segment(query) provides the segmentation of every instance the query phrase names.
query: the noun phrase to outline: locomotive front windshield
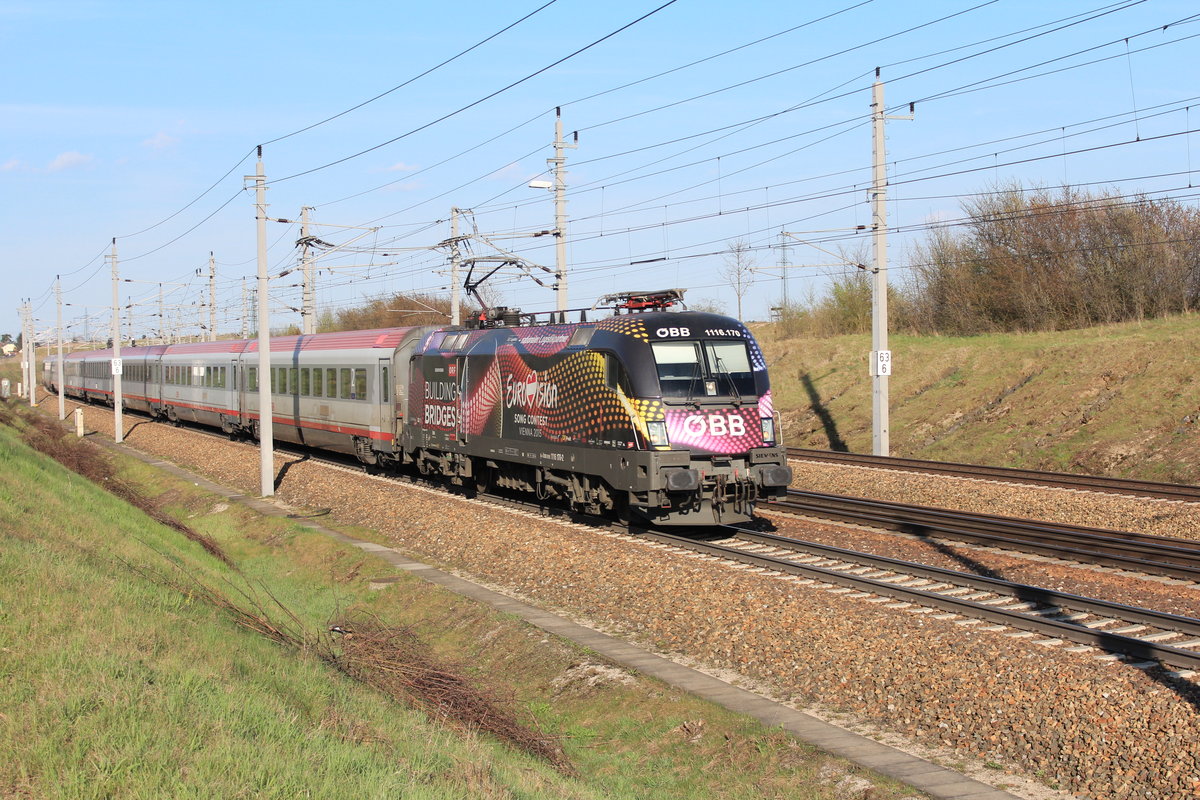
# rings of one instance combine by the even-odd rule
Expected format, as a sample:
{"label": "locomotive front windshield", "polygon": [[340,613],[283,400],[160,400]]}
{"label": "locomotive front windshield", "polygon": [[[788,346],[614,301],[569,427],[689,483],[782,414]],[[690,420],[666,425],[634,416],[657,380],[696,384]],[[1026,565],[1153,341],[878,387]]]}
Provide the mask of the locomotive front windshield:
{"label": "locomotive front windshield", "polygon": [[664,398],[694,398],[718,396],[754,396],[755,383],[745,343],[741,341],[675,341],[671,342],[656,342],[651,344],[655,358],[661,391]]}

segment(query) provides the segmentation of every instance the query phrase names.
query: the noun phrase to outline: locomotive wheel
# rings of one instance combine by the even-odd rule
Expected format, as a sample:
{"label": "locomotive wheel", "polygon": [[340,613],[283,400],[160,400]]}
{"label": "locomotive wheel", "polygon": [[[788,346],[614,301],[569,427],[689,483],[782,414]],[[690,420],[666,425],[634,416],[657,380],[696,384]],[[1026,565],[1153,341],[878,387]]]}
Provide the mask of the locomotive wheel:
{"label": "locomotive wheel", "polygon": [[476,462],[474,465],[474,477],[473,486],[476,494],[485,494],[492,490],[494,483],[494,470],[482,462]]}

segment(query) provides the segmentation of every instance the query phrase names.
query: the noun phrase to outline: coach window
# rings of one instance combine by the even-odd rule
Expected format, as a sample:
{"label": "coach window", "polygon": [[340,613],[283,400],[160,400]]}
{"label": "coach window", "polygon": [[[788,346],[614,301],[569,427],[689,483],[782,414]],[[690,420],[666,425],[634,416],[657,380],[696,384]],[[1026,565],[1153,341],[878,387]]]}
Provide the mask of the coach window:
{"label": "coach window", "polygon": [[342,399],[350,399],[352,386],[351,381],[351,376],[352,370],[347,368],[342,368],[339,375],[340,385],[340,393],[339,397]]}
{"label": "coach window", "polygon": [[310,378],[311,370],[308,368],[302,368],[300,371],[300,396],[310,396]]}
{"label": "coach window", "polygon": [[365,400],[367,397],[367,373],[366,369],[354,369],[354,390],[353,399],[360,399]]}
{"label": "coach window", "polygon": [[247,380],[247,391],[256,391],[258,388],[258,369],[255,367],[250,367],[248,371]]}
{"label": "coach window", "polygon": [[385,403],[389,401],[389,368],[385,366],[381,368],[381,402]]}
{"label": "coach window", "polygon": [[325,396],[329,398],[335,398],[337,395],[337,370],[328,367],[325,372]]}
{"label": "coach window", "polygon": [[227,383],[226,376],[227,367],[218,367],[216,377],[216,387],[222,389],[226,388]]}
{"label": "coach window", "polygon": [[312,396],[317,397],[323,397],[323,380],[324,372],[322,368],[314,368],[312,371]]}

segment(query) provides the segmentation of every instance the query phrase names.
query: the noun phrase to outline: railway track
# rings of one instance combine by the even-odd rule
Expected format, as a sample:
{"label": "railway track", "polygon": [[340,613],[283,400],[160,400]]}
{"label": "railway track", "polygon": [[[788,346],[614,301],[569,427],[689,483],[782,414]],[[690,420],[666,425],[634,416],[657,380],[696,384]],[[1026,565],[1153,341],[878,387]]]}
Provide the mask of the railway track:
{"label": "railway track", "polygon": [[1018,633],[1045,637],[1040,643],[1050,647],[1072,642],[1078,648],[1096,648],[1140,662],[1140,666],[1164,665],[1176,669],[1180,677],[1192,677],[1200,667],[1200,620],[996,579],[866,554],[759,532],[739,531],[724,541],[705,541],[658,532],[644,532],[638,536],[672,547],[791,576],[868,601],[895,601],[888,605],[919,613],[943,612],[940,618],[964,624],[989,624],[988,630],[1014,629]]}
{"label": "railway track", "polygon": [[789,490],[787,499],[766,504],[767,508],[787,513],[877,527],[918,537],[947,539],[1048,556],[1074,562],[1099,565],[1165,576],[1200,583],[1200,541],[983,514],[795,490]]}
{"label": "railway track", "polygon": [[828,463],[888,469],[1017,483],[1191,502],[1200,502],[1200,486],[1020,469],[933,461],[887,456],[881,456],[799,448],[788,448],[788,458]]}
{"label": "railway track", "polygon": [[[892,601],[889,606],[915,613],[942,612],[938,618],[963,624],[987,624],[987,630],[1013,630],[1012,635],[1042,636],[1041,644],[1054,646],[1070,642],[1082,650],[1094,648],[1138,662],[1143,667],[1161,665],[1174,669],[1179,677],[1193,677],[1200,668],[1200,620],[1011,582],[826,546],[767,533],[740,530],[723,542],[706,541],[639,528],[630,528],[628,533],[614,529],[611,520],[605,520],[600,532],[694,552],[787,576],[872,602]],[[291,451],[333,468],[361,474],[360,464],[298,447]],[[509,498],[487,496],[488,503],[546,515],[546,509]],[[378,476],[382,480],[399,482],[429,491],[445,491],[420,481]],[[573,523],[586,521],[578,514],[549,511]],[[221,439],[225,435],[189,425],[191,431]]]}

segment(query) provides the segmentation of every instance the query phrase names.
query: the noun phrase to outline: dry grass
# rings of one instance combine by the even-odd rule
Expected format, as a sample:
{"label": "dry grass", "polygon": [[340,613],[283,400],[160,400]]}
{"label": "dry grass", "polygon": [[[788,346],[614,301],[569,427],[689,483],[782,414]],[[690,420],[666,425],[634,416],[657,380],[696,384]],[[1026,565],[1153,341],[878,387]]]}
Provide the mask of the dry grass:
{"label": "dry grass", "polygon": [[160,506],[141,494],[131,485],[118,476],[110,458],[91,442],[66,434],[60,425],[42,414],[18,414],[8,402],[0,403],[0,422],[21,430],[24,439],[29,445],[141,511],[156,521],[182,534],[199,545],[224,564],[233,568],[233,563],[217,542],[187,526],[165,512]]}

